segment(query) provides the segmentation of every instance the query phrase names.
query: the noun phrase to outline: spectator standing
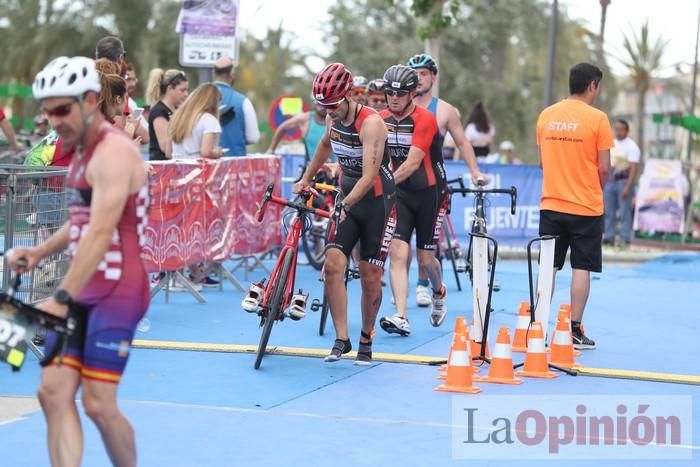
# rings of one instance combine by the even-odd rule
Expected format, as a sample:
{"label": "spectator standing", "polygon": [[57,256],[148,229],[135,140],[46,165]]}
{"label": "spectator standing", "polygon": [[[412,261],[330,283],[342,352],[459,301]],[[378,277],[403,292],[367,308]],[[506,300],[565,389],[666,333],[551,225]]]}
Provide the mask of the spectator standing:
{"label": "spectator standing", "polygon": [[151,70],[147,88],[147,99],[152,105],[149,112],[149,157],[151,161],[171,159],[171,145],[168,130],[169,121],[173,113],[185,100],[188,94],[188,82],[186,74],[182,71],[174,69],[165,70],[158,68]]}
{"label": "spectator standing", "polygon": [[246,145],[256,144],[260,138],[256,113],[250,99],[234,89],[235,75],[233,68],[233,61],[227,57],[221,57],[214,63],[214,73],[215,83],[221,93],[220,112],[220,120],[222,128],[221,141],[221,146],[230,151],[226,154],[232,156],[246,156]]}
{"label": "spectator standing", "polygon": [[615,145],[611,152],[611,178],[605,187],[604,193],[605,209],[605,231],[603,241],[603,245],[614,245],[618,212],[620,223],[620,246],[629,246],[632,234],[633,212],[632,201],[634,197],[634,187],[641,153],[639,147],[629,136],[629,123],[621,118],[615,124]]}
{"label": "spectator standing", "polygon": [[477,102],[471,112],[468,118],[465,130],[465,136],[472,146],[476,157],[481,158],[488,156],[490,152],[490,145],[493,141],[495,134],[495,128],[491,123],[488,115],[485,110],[482,102]]}

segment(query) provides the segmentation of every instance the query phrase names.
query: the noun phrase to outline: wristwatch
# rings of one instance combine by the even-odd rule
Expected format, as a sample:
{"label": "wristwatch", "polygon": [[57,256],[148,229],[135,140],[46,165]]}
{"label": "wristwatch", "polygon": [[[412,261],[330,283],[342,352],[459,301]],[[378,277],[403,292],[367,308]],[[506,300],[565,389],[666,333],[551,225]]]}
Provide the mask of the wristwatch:
{"label": "wristwatch", "polygon": [[63,289],[57,289],[54,294],[53,297],[56,302],[62,305],[71,306],[73,303],[73,299],[71,295],[67,291]]}

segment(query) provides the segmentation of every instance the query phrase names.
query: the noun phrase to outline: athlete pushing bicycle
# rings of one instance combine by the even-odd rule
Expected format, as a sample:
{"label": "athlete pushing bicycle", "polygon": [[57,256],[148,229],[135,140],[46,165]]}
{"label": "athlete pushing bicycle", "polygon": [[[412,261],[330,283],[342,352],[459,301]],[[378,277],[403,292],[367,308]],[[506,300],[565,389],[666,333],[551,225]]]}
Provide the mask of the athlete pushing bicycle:
{"label": "athlete pushing bicycle", "polygon": [[386,145],[387,131],[382,118],[373,109],[349,100],[347,96],[353,85],[353,75],[341,62],[328,65],[315,76],[312,93],[318,103],[326,107],[329,130],[324,135],[303,177],[294,187],[294,192],[298,193],[311,185],[313,177],[327,159],[331,151],[337,155],[341,173],[341,189],[345,199],[340,205],[342,211],[335,238],[327,247],[325,266],[326,291],[336,332],[336,340],[325,362],[334,362],[353,349],[348,336],[347,313],[347,293],[344,286],[344,278],[349,256],[358,240],[361,247],[360,273],[362,292],[361,304],[362,314],[362,331],[355,365],[368,365],[372,363],[371,334],[382,299],[381,278],[396,224],[395,187]]}

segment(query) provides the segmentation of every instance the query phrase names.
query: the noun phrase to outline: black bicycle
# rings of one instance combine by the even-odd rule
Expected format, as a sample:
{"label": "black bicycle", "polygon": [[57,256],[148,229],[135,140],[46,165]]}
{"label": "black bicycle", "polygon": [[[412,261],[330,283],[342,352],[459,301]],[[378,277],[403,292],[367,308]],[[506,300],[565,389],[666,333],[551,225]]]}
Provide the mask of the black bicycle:
{"label": "black bicycle", "polygon": [[[40,362],[41,367],[49,365],[57,356],[65,354],[69,337],[76,333],[79,325],[78,317],[74,310],[70,309],[67,318],[61,318],[38,309],[14,297],[21,283],[20,274],[16,274],[12,279],[6,292],[0,292],[0,361],[9,364],[14,371],[19,371],[26,360],[26,354],[28,347],[28,339],[35,335],[39,328],[53,331],[57,333],[59,337],[53,347],[47,350]],[[26,261],[19,260],[20,267],[26,267]]]}
{"label": "black bicycle", "polygon": [[[511,215],[515,214],[517,199],[517,189],[514,185],[507,189],[484,189],[485,181],[481,180],[475,189],[465,187],[463,179],[464,178],[460,177],[452,180],[448,180],[448,185],[459,184],[459,187],[450,187],[451,193],[461,193],[464,198],[468,194],[473,194],[475,197],[475,208],[474,219],[472,223],[470,233],[483,236],[487,234],[485,208],[485,202],[487,195],[494,194],[501,194],[510,195],[511,201]],[[470,235],[468,248],[463,265],[459,269],[467,273],[473,286],[473,235]],[[493,251],[489,247],[488,254],[488,269],[490,272],[494,261]],[[501,287],[494,287],[494,291],[498,291]]]}

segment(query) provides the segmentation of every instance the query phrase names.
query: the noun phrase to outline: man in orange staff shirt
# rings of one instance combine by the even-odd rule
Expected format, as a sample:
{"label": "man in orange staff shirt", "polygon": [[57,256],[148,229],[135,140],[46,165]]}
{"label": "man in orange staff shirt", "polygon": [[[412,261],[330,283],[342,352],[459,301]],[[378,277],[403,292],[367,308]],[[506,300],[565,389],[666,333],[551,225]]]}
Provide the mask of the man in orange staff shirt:
{"label": "man in orange staff shirt", "polygon": [[537,139],[541,166],[543,170],[543,183],[539,231],[541,235],[556,235],[554,264],[555,272],[563,267],[568,249],[571,248],[572,283],[571,289],[572,327],[574,347],[580,349],[595,349],[595,342],[584,335],[581,323],[590,288],[590,272],[602,272],[602,238],[604,226],[603,216],[604,212],[603,191],[610,169],[610,150],[614,145],[610,123],[606,115],[591,105],[599,94],[603,72],[597,67],[588,63],[579,63],[571,68],[569,78],[570,97],[542,110],[537,123]]}

